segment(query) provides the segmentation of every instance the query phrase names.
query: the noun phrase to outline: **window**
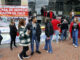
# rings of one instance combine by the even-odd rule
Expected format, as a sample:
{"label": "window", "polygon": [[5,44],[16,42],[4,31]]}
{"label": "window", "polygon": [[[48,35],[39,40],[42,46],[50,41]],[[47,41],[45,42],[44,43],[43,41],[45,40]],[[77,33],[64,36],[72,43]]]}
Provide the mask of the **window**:
{"label": "window", "polygon": [[64,11],[63,10],[63,2],[56,2],[56,10]]}
{"label": "window", "polygon": [[21,0],[5,0],[5,4],[8,5],[21,5]]}

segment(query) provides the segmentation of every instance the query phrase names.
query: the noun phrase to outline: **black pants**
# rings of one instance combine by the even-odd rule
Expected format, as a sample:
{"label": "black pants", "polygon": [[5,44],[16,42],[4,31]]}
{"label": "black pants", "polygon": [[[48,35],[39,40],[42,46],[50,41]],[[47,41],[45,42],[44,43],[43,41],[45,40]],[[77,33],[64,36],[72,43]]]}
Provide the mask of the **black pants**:
{"label": "black pants", "polygon": [[28,46],[23,46],[23,49],[21,53],[19,54],[24,57],[25,55],[26,57],[26,53],[29,49],[29,47]]}
{"label": "black pants", "polygon": [[10,48],[12,48],[13,43],[14,45],[15,46],[16,46],[16,42],[15,38],[16,40],[16,35],[10,35],[11,37]]}

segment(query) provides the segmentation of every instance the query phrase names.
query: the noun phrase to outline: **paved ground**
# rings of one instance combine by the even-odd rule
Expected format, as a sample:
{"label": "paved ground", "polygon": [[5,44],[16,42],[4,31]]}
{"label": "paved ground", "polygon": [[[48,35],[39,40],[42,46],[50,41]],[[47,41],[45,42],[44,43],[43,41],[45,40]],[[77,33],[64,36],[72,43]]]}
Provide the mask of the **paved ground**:
{"label": "paved ground", "polygon": [[[71,40],[68,40],[61,42],[58,44],[57,44],[54,42],[52,42],[53,50],[53,54],[50,54],[43,50],[43,48],[44,44],[41,44],[40,49],[40,51],[43,53],[39,55],[40,54],[35,53],[34,56],[33,56],[28,59],[23,59],[26,60],[80,60],[80,45],[78,48],[74,48],[72,45],[72,41]],[[17,56],[20,51],[21,53],[22,47],[14,48],[14,50],[12,51],[10,51],[9,47],[4,47],[6,48],[0,48],[0,60],[19,60]],[[30,53],[30,51],[28,51],[28,56]],[[79,42],[79,44],[80,44],[80,43]]]}

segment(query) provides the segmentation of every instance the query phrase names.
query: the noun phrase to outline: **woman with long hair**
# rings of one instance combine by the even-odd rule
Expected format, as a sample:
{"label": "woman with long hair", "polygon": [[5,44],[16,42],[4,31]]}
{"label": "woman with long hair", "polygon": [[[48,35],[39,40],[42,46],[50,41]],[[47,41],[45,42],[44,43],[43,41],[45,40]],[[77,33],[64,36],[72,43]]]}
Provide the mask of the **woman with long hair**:
{"label": "woman with long hair", "polygon": [[30,31],[27,29],[27,31],[25,25],[26,27],[26,20],[22,19],[19,21],[18,30],[19,28],[19,32],[20,38],[19,36],[20,42],[20,46],[24,47],[23,48],[22,52],[19,54],[18,55],[19,59],[22,60],[24,59],[22,58],[27,58],[31,57],[27,55],[26,52],[27,51],[29,50],[30,39],[29,36]]}
{"label": "woman with long hair", "polygon": [[16,39],[15,41],[17,33],[17,29],[15,25],[15,23],[13,19],[12,18],[9,26],[10,28],[10,34],[11,40],[10,45],[10,49],[13,50],[12,46],[14,42],[14,46],[17,47],[16,44]]}
{"label": "woman with long hair", "polygon": [[70,30],[71,36],[73,40],[73,46],[78,47],[78,40],[80,29],[80,24],[78,20],[78,18],[74,18],[73,22],[71,22],[70,26]]}

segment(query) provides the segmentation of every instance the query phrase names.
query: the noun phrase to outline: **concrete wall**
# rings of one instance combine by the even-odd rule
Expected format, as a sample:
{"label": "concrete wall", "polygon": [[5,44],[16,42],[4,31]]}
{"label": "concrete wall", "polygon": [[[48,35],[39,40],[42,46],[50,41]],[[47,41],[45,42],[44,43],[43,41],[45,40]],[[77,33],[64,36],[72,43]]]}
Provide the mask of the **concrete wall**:
{"label": "concrete wall", "polygon": [[[21,0],[21,5],[28,5],[28,0]],[[5,5],[5,0],[0,0],[0,4]]]}
{"label": "concrete wall", "polygon": [[21,0],[21,5],[28,5],[28,0]]}
{"label": "concrete wall", "polygon": [[4,5],[5,4],[5,0],[0,0],[0,6],[1,4]]}

